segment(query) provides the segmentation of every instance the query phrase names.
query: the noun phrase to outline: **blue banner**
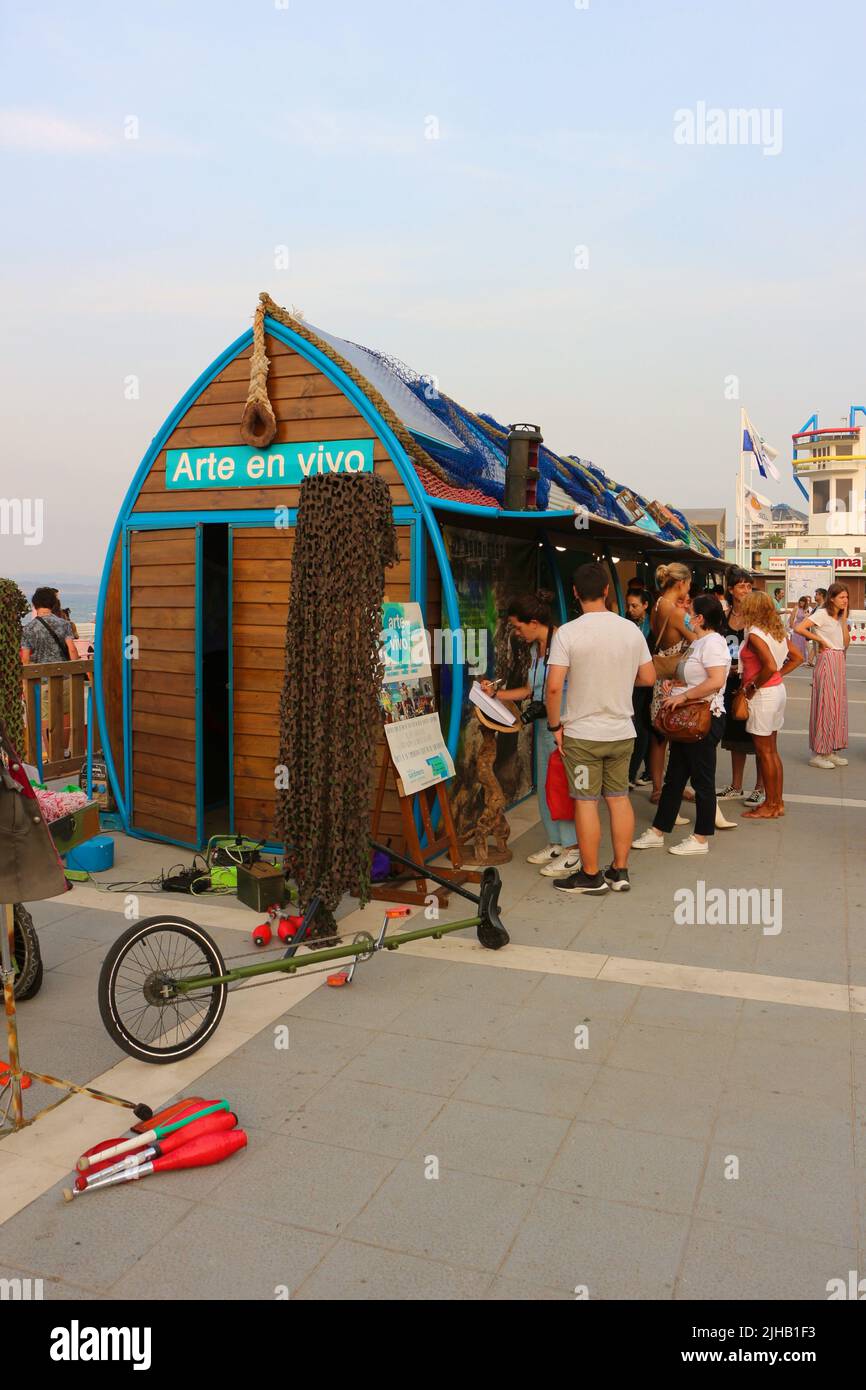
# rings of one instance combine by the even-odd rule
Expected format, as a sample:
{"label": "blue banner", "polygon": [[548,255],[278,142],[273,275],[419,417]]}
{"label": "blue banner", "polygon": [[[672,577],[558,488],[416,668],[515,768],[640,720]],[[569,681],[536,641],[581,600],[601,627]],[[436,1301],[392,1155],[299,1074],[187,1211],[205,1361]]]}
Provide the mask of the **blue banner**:
{"label": "blue banner", "polygon": [[373,439],[357,440],[333,440],[271,445],[267,450],[259,450],[244,446],[206,446],[184,449],[168,449],[166,463],[166,489],[179,490],[298,485],[309,477],[332,474],[353,474],[373,471]]}

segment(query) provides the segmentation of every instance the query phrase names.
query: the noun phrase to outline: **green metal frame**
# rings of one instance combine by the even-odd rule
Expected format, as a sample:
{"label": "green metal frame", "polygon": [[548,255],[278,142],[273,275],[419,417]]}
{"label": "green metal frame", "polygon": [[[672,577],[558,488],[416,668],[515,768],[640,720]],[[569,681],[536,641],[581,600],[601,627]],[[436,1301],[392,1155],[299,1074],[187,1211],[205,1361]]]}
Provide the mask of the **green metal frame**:
{"label": "green metal frame", "polygon": [[372,954],[379,949],[394,950],[409,942],[429,938],[436,939],[459,930],[478,927],[481,921],[480,915],[471,918],[399,934],[382,940],[380,945],[369,939],[309,953],[298,960],[295,956],[235,968],[222,975],[193,977],[173,982],[178,993],[188,994],[198,989],[207,988],[273,973],[293,974],[310,966],[340,959]]}

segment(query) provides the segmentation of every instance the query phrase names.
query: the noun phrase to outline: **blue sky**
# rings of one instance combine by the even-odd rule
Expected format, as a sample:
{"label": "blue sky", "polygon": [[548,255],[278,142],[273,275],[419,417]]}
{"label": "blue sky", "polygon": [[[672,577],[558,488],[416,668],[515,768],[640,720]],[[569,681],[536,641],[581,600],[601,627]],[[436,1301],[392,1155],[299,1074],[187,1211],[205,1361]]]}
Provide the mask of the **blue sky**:
{"label": "blue sky", "polygon": [[[67,572],[97,572],[117,508],[142,453],[179,396],[216,354],[249,324],[259,289],[302,309],[311,323],[398,355],[468,406],[508,419],[537,419],[552,446],[589,457],[639,490],[680,505],[732,505],[740,403],[787,461],[791,434],[816,409],[826,425],[866,398],[862,342],[864,309],[862,142],[866,101],[857,68],[865,39],[864,7],[841,0],[715,0],[591,0],[584,10],[569,0],[447,0],[410,7],[392,0],[277,0],[19,6],[4,0],[0,140],[8,212],[0,225],[4,458],[2,494],[46,498],[46,544],[40,550],[3,536],[4,571],[34,571],[47,562]],[[782,151],[766,156],[759,145],[685,146],[674,142],[675,111],[707,107],[781,110]],[[772,499],[797,500],[788,468]],[[139,377],[140,399],[124,399],[124,378]],[[725,398],[727,377],[739,378],[740,400]],[[275,247],[288,246],[289,269],[275,266]],[[587,247],[588,266],[575,268],[575,247]],[[138,120],[138,139],[123,136],[128,117]]]}

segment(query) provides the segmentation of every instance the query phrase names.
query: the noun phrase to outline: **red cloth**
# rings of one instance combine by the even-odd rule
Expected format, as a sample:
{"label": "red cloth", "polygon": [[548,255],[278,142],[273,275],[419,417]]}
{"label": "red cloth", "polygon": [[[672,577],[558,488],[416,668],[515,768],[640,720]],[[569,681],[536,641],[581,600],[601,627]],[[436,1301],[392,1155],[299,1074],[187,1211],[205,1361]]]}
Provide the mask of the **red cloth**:
{"label": "red cloth", "polygon": [[567,774],[560,750],[556,748],[549,758],[545,788],[547,804],[553,820],[566,821],[573,820],[575,815],[575,803],[570,793]]}

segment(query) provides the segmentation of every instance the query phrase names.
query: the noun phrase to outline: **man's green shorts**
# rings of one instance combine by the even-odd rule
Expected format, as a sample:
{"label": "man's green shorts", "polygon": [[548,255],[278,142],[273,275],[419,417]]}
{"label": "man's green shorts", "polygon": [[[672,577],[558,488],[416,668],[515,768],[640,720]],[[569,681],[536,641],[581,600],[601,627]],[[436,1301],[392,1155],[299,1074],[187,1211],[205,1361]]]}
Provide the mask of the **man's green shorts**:
{"label": "man's green shorts", "polygon": [[562,751],[570,790],[575,799],[596,801],[601,797],[628,796],[628,772],[634,746],[634,738],[613,741],[583,740],[563,736]]}

